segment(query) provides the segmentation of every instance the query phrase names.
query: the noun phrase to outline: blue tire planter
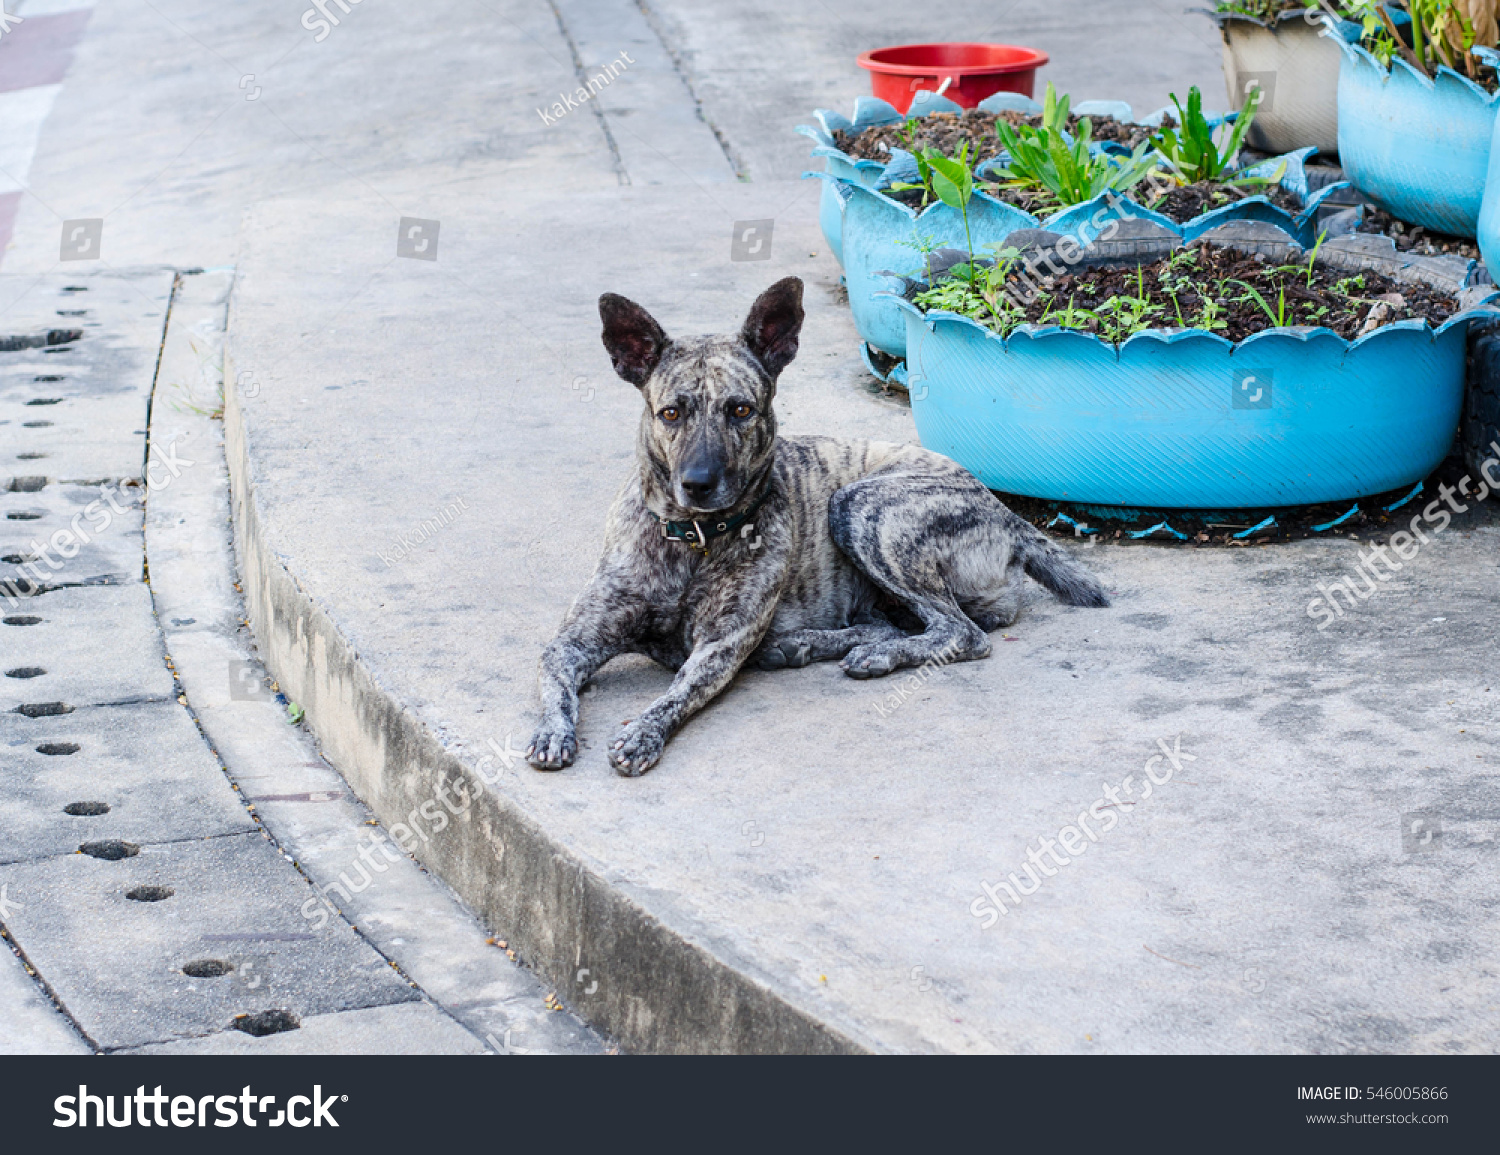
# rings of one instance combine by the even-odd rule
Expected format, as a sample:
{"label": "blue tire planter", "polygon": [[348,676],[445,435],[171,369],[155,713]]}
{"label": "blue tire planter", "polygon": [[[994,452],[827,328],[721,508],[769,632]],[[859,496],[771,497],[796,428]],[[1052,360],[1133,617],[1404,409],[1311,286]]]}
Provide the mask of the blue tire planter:
{"label": "blue tire planter", "polygon": [[[897,359],[906,357],[906,322],[890,298],[875,292],[884,286],[879,274],[919,271],[923,261],[911,242],[919,237],[962,250],[966,245],[963,216],[940,202],[919,212],[858,181],[816,173],[832,188],[841,213],[843,260],[854,322],[861,337],[871,346]],[[1281,183],[1304,201],[1304,210],[1294,218],[1262,196],[1251,197],[1180,224],[1127,198],[1107,194],[1041,219],[979,191],[969,202],[969,228],[976,254],[989,244],[1002,242],[1019,229],[1044,229],[1073,236],[1080,247],[1090,244],[1114,221],[1143,219],[1190,242],[1222,224],[1253,219],[1273,224],[1306,248],[1314,244],[1316,214],[1323,200],[1346,184],[1332,184],[1309,195],[1304,160],[1317,150],[1307,149],[1263,162],[1254,169],[1272,172],[1285,159],[1288,167]],[[894,168],[908,154],[901,154],[886,167]]]}
{"label": "blue tire planter", "polygon": [[[922,117],[937,112],[963,113],[964,109],[955,102],[928,92],[919,92],[908,114],[899,113],[890,103],[871,97],[857,98],[852,119],[828,109],[815,110],[816,126],[800,125],[795,131],[812,139],[815,145],[811,155],[824,159],[824,174],[875,189],[887,166],[883,162],[852,157],[837,147],[833,135],[836,131],[855,132],[879,125],[899,124],[912,117]],[[831,251],[842,266],[842,215],[838,197],[832,186],[824,185],[820,203],[820,225]],[[1115,119],[1123,123],[1158,124],[1169,109],[1161,109],[1137,123],[1128,104],[1114,101],[1085,101],[1071,110],[1078,116]],[[994,114],[1013,110],[1030,116],[1039,115],[1043,105],[1019,93],[998,93],[977,105],[979,110]]]}
{"label": "blue tire planter", "polygon": [[1347,177],[1379,206],[1399,218],[1442,233],[1472,238],[1477,235],[1500,93],[1492,95],[1466,77],[1444,66],[1433,79],[1427,78],[1398,57],[1388,70],[1363,47],[1339,42],[1343,52],[1338,85],[1338,133],[1340,161]]}
{"label": "blue tire planter", "polygon": [[1385,326],[1351,342],[1324,328],[1272,329],[1235,343],[1201,330],[1138,333],[1116,348],[1087,333],[1027,325],[1004,339],[966,318],[942,311],[925,314],[894,294],[887,297],[907,325],[908,385],[921,444],[963,464],[989,488],[1053,501],[1167,509],[1269,508],[1357,498],[1413,484],[1431,474],[1452,447],[1463,401],[1467,322],[1500,312],[1486,305],[1459,313],[1435,330],[1418,319]]}
{"label": "blue tire planter", "polygon": [[1477,228],[1477,238],[1484,261],[1493,276],[1500,267],[1500,151],[1494,147],[1494,134],[1500,133],[1500,116],[1492,128],[1491,146]]}

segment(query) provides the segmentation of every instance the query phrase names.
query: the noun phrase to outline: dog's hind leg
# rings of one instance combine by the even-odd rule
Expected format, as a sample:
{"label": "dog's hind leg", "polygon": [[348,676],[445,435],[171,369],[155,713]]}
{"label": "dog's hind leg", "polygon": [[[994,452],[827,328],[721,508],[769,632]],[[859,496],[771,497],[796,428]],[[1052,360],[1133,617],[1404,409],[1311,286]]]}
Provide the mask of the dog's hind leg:
{"label": "dog's hind leg", "polygon": [[766,670],[803,667],[813,662],[840,659],[859,646],[894,640],[906,636],[897,627],[883,620],[832,630],[805,629],[792,631],[764,641],[753,659],[759,669]]}
{"label": "dog's hind leg", "polygon": [[1013,556],[998,587],[977,597],[967,598],[960,602],[963,612],[981,629],[988,633],[1000,628],[1011,626],[1019,616],[1024,585],[1024,564],[1020,556]]}
{"label": "dog's hind leg", "polygon": [[830,529],[836,545],[880,589],[906,606],[924,624],[922,633],[877,640],[854,647],[844,658],[841,666],[851,678],[877,677],[905,667],[984,658],[992,650],[985,631],[1013,620],[1019,607],[1019,574],[1011,548],[1013,533],[997,515],[994,500],[971,475],[936,456],[930,461],[903,461],[840,489],[829,502]]}

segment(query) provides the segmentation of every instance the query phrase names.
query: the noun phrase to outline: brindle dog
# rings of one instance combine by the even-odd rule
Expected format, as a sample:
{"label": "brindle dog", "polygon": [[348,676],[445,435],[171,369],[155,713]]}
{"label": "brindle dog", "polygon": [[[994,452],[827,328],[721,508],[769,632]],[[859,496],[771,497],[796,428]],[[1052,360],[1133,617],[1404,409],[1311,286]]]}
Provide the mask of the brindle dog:
{"label": "brindle dog", "polygon": [[[646,404],[637,436],[637,465],[609,512],[602,558],[539,663],[540,724],[526,754],[539,769],[559,769],[575,759],[579,690],[602,665],[622,653],[643,653],[677,673],[667,692],[627,725],[609,753],[619,774],[638,776],[657,763],[671,734],[724,689],[748,661],[771,670],[838,658],[849,677],[872,678],[921,663],[979,659],[991,653],[987,632],[1012,624],[1020,608],[1023,571],[1072,606],[1107,606],[1104,589],[1059,547],[996,500],[973,475],[950,460],[915,446],[814,437],[778,437],[772,405],[778,377],[796,355],[803,316],[801,280],[790,276],[763,292],[738,335],[672,340],[640,305],[610,293],[599,298],[604,342],[619,376],[639,388]],[[890,618],[907,619],[916,632],[901,629]]]}

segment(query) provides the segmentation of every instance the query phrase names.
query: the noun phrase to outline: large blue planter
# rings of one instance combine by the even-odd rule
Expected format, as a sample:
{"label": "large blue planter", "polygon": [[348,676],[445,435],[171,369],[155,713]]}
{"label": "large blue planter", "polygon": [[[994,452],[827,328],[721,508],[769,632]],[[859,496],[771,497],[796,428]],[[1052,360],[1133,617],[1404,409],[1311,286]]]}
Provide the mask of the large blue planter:
{"label": "large blue planter", "polygon": [[952,312],[923,313],[892,295],[907,327],[908,384],[921,443],[963,464],[989,488],[1051,500],[1129,507],[1216,509],[1277,507],[1356,498],[1416,483],[1437,468],[1453,442],[1463,396],[1466,323],[1476,315],[1496,315],[1490,307],[1467,310],[1435,330],[1422,321],[1396,322],[1349,343],[1326,328],[1272,329],[1235,343],[1201,330],[1138,333],[1117,348],[1092,335],[1052,327],[1025,327],[1005,339]]}
{"label": "large blue planter", "polygon": [[[907,324],[891,299],[874,291],[886,287],[879,273],[918,273],[923,263],[913,241],[958,248],[967,245],[961,213],[938,202],[919,212],[860,182],[818,173],[833,190],[842,215],[843,260],[851,310],[857,330],[866,342],[892,357],[905,357]],[[1310,149],[1263,162],[1257,168],[1272,171],[1285,159],[1288,165],[1281,183],[1304,200],[1304,210],[1294,217],[1257,195],[1179,224],[1129,199],[1108,194],[1041,219],[984,193],[976,193],[969,203],[969,229],[976,254],[989,244],[1003,242],[1018,229],[1041,228],[1074,237],[1080,247],[1088,245],[1114,222],[1130,218],[1147,220],[1189,242],[1220,225],[1239,220],[1261,220],[1275,225],[1305,247],[1315,243],[1314,224],[1320,203],[1344,184],[1334,184],[1309,195],[1303,161],[1316,150]]]}
{"label": "large blue planter", "polygon": [[1401,219],[1444,233],[1475,238],[1486,182],[1499,93],[1493,96],[1461,74],[1443,66],[1431,80],[1397,57],[1388,70],[1361,46],[1340,43],[1343,51],[1338,88],[1338,133],[1340,162],[1351,181],[1381,207]]}

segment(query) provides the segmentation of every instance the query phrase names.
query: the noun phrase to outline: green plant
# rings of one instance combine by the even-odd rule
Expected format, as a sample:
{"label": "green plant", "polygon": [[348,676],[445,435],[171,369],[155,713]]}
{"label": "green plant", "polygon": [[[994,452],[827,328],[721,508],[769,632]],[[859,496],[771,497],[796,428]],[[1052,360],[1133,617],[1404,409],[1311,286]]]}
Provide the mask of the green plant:
{"label": "green plant", "polygon": [[1139,184],[1156,165],[1150,142],[1142,143],[1129,158],[1119,158],[1091,149],[1093,124],[1088,117],[1080,118],[1070,144],[1067,129],[1070,97],[1057,95],[1054,84],[1048,82],[1040,125],[1012,126],[1002,118],[996,121],[997,134],[1008,156],[1007,163],[996,170],[998,188],[1028,189],[1041,195],[1041,199],[1061,207],[1082,203],[1109,191],[1125,192]]}
{"label": "green plant", "polygon": [[1478,80],[1485,63],[1471,53],[1475,47],[1496,48],[1500,41],[1500,0],[1404,0],[1410,23],[1399,27],[1392,16],[1390,5],[1372,0],[1353,0],[1351,17],[1362,24],[1362,44],[1387,67],[1398,55],[1419,72],[1430,77],[1443,65]]}
{"label": "green plant", "polygon": [[946,157],[938,149],[928,149],[915,154],[922,180],[920,184],[907,182],[892,182],[892,190],[922,189],[924,194],[923,204],[933,197],[960,213],[963,223],[969,263],[954,267],[956,271],[972,280],[974,255],[971,233],[968,205],[975,188],[974,174],[968,162],[968,142],[964,141],[954,157]]}
{"label": "green plant", "polygon": [[1246,294],[1239,300],[1252,300],[1265,314],[1273,326],[1286,327],[1290,316],[1288,311],[1285,284],[1279,286],[1277,307],[1274,311],[1262,293],[1247,282],[1240,280],[1233,280],[1228,283],[1244,287]]}
{"label": "green plant", "polygon": [[[1175,93],[1170,96],[1177,113],[1177,126],[1165,126],[1153,137],[1151,142],[1186,184],[1221,180],[1236,158],[1243,138],[1252,123],[1261,95],[1258,89],[1249,93],[1232,126],[1213,126],[1203,114],[1201,92],[1195,85],[1189,92],[1187,107],[1183,108]],[[1266,182],[1269,178],[1239,178],[1244,182]]]}
{"label": "green plant", "polygon": [[1322,9],[1328,11],[1342,19],[1353,19],[1350,10],[1354,4],[1329,0],[1253,0],[1218,0],[1214,9],[1220,13],[1242,15],[1269,23],[1283,12],[1300,10],[1305,13]]}

